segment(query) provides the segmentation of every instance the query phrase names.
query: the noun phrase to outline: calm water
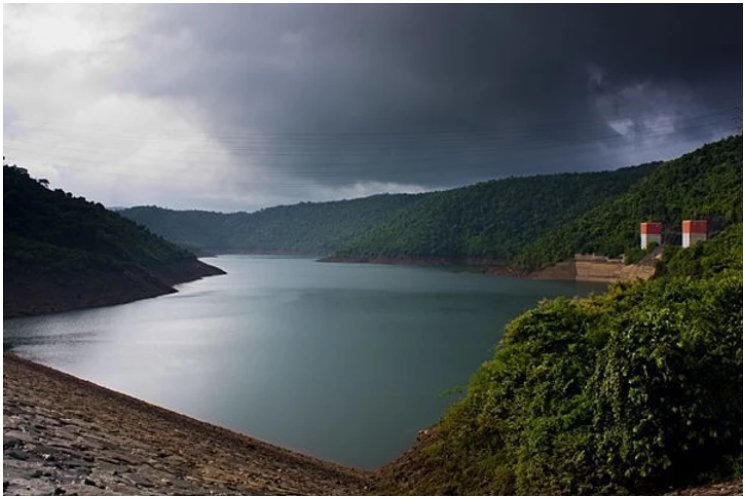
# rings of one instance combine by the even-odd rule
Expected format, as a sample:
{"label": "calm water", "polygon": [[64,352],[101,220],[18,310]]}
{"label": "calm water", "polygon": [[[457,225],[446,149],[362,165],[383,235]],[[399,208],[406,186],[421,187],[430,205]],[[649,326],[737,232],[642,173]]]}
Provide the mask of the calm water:
{"label": "calm water", "polygon": [[413,443],[418,430],[436,422],[453,399],[442,392],[465,384],[478,365],[491,356],[506,321],[546,296],[584,294],[602,287],[568,282],[537,282],[446,271],[442,269],[355,264],[318,263],[311,259],[246,256],[223,256],[204,260],[226,270],[228,274],[181,285],[177,294],[111,307],[4,321],[4,339],[18,354],[128,394],[290,448],[343,464],[371,468],[388,462]]}

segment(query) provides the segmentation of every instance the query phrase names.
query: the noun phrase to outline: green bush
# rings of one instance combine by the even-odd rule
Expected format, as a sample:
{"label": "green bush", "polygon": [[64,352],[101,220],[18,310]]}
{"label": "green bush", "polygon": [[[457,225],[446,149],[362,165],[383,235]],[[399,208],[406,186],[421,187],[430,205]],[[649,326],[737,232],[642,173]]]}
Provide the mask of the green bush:
{"label": "green bush", "polygon": [[588,383],[589,393],[595,393],[592,430],[596,440],[596,479],[598,484],[632,492],[656,491],[661,486],[683,484],[691,478],[706,473],[725,475],[735,470],[726,464],[742,450],[742,279],[740,273],[728,272],[711,280],[699,281],[681,277],[633,289],[624,298],[630,307],[616,318],[617,324],[596,360],[596,369]]}
{"label": "green bush", "polygon": [[680,275],[633,285],[616,285],[607,293],[583,299],[560,298],[544,302],[511,322],[494,359],[484,364],[470,384],[467,396],[456,404],[440,425],[438,439],[426,450],[427,471],[418,480],[414,493],[540,494],[651,493],[717,476],[729,476],[742,466],[742,270],[730,268],[703,280]]}
{"label": "green bush", "polygon": [[743,226],[741,222],[728,227],[718,234],[712,240],[695,244],[691,247],[684,249],[679,246],[672,246],[666,247],[657,266],[657,274],[662,275],[687,275],[697,277],[705,277],[710,276],[729,268],[742,268],[742,246]]}
{"label": "green bush", "polygon": [[639,263],[643,258],[654,251],[659,245],[655,242],[652,242],[646,249],[636,246],[627,248],[624,253],[624,262],[626,265]]}

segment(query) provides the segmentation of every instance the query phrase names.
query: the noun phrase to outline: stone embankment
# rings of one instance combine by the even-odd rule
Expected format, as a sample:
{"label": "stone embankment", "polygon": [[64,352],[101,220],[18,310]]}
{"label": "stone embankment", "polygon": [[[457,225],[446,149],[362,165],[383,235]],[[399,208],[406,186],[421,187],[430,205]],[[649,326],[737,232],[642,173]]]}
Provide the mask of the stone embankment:
{"label": "stone embankment", "polygon": [[529,278],[541,280],[572,280],[590,282],[607,282],[632,281],[639,279],[646,280],[652,277],[655,272],[654,258],[646,258],[638,264],[626,265],[622,258],[609,258],[602,256],[583,254],[577,254],[572,258],[532,273]]}
{"label": "stone embankment", "polygon": [[308,457],[163,409],[48,368],[5,354],[3,374],[4,386],[3,491],[4,495],[99,495],[322,494],[368,494],[372,484],[370,474]]}
{"label": "stone embankment", "polygon": [[486,274],[542,280],[566,280],[609,283],[623,281],[645,280],[651,278],[655,272],[654,258],[647,258],[638,264],[625,265],[622,258],[618,259],[589,254],[576,254],[574,257],[545,268],[529,273],[525,273],[502,263],[486,259],[470,258],[453,259],[449,258],[407,258],[385,257],[343,257],[333,256],[322,258],[319,262],[336,263],[365,263],[395,265],[426,266],[442,266],[460,268],[472,271],[479,271]]}

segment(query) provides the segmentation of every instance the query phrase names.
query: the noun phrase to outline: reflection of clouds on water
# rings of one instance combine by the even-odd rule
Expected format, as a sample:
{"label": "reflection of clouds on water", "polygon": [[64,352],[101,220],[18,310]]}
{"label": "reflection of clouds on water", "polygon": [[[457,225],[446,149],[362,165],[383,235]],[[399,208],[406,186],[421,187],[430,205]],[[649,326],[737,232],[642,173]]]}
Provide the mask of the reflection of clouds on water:
{"label": "reflection of clouds on water", "polygon": [[3,342],[5,351],[11,350],[15,353],[22,355],[27,350],[35,346],[47,346],[51,343],[59,345],[72,345],[83,346],[87,343],[96,343],[105,341],[104,337],[105,327],[100,327],[72,329],[65,326],[56,327],[52,325],[53,319],[43,320],[43,316],[31,319],[31,323],[11,321],[4,324]]}
{"label": "reflection of clouds on water", "polygon": [[72,333],[43,334],[37,335],[15,335],[6,339],[17,345],[34,345],[47,344],[52,340],[58,343],[72,343],[99,342],[103,339],[100,336],[101,330]]}

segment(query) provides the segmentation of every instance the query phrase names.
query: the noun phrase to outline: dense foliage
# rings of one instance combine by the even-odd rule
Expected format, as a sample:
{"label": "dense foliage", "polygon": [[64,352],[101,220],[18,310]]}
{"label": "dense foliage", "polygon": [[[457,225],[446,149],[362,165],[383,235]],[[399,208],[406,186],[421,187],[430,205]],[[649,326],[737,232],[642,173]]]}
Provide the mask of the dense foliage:
{"label": "dense foliage", "polygon": [[[543,494],[656,493],[674,486],[732,476],[742,470],[742,225],[736,225],[689,249],[668,252],[661,263],[665,275],[644,283],[615,285],[609,292],[582,299],[561,298],[547,301],[511,322],[493,360],[485,363],[469,385],[467,396],[456,404],[437,429],[437,437],[421,453],[414,479],[397,479],[405,484],[396,491],[424,494]],[[412,475],[411,469],[399,469],[402,475]]]}
{"label": "dense foliage", "polygon": [[742,221],[742,135],[706,145],[695,151],[661,165],[623,194],[610,199],[570,221],[545,232],[532,243],[521,249],[514,262],[518,265],[530,269],[542,267],[564,259],[575,253],[592,253],[615,256],[627,253],[638,245],[639,222],[650,220],[664,222],[664,242],[680,246],[680,226],[683,219],[708,219],[711,232],[717,232],[730,224]]}
{"label": "dense foliage", "polygon": [[146,226],[154,232],[195,250],[215,252],[258,252],[326,255],[331,253],[346,241],[351,240],[394,213],[417,201],[421,196],[401,194],[397,195],[380,195],[359,199],[319,203],[306,202],[294,205],[273,207],[252,213],[241,212],[228,214],[200,211],[175,211],[152,206],[132,208],[120,211],[122,215]]}
{"label": "dense foliage", "polygon": [[399,213],[386,222],[378,225],[338,251],[340,257],[449,258],[508,262],[519,249],[545,231],[563,222],[570,220],[603,202],[606,198],[623,193],[652,170],[654,164],[606,172],[561,174],[504,179],[432,194]]}
{"label": "dense foliage", "polygon": [[152,266],[192,258],[191,253],[153,234],[132,222],[106,209],[100,204],[91,202],[58,189],[50,190],[44,180],[38,181],[30,177],[24,169],[12,166],[3,166],[4,240],[4,268],[6,276],[15,277],[23,273],[66,273],[70,274],[93,273],[103,270],[120,269],[130,265]]}
{"label": "dense foliage", "polygon": [[661,259],[657,265],[657,274],[662,275],[687,275],[693,277],[709,277],[727,268],[742,268],[742,254],[743,226],[741,222],[728,227],[718,234],[711,240],[703,244],[696,244],[689,248],[683,250],[680,246],[674,245],[666,246]]}

